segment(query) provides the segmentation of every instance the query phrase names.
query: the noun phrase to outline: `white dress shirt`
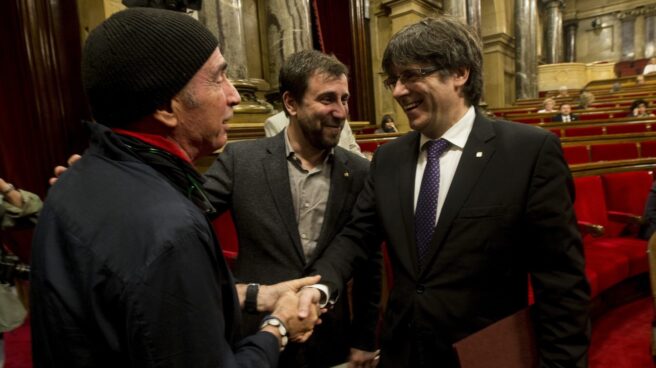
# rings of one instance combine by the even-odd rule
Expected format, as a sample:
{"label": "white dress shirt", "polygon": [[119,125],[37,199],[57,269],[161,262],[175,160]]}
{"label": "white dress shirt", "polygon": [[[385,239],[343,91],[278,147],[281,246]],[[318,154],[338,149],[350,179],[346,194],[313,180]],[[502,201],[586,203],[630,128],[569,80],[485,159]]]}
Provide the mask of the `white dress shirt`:
{"label": "white dress shirt", "polygon": [[[440,158],[440,179],[437,205],[436,220],[436,225],[446,197],[454,176],[464,148],[472,129],[475,116],[475,111],[474,107],[470,107],[463,117],[445,132],[441,138],[447,140],[450,144],[449,148],[444,152]],[[424,145],[430,139],[422,134],[420,140],[420,148],[415,177],[414,200],[414,210],[416,208],[422,180],[426,165],[427,157]]]}

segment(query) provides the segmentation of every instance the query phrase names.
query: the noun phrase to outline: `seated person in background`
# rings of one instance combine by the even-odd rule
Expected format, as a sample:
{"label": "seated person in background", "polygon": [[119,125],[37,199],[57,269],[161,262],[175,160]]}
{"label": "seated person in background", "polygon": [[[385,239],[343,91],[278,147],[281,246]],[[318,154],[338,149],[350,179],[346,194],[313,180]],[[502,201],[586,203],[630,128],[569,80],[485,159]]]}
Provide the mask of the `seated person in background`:
{"label": "seated person in background", "polygon": [[645,100],[641,99],[637,99],[632,103],[631,108],[631,116],[634,117],[641,117],[639,118],[648,117],[652,117],[656,116],[652,113],[647,112],[647,103]]}
{"label": "seated person in background", "polygon": [[579,120],[577,116],[571,113],[571,104],[569,103],[563,103],[560,107],[560,113],[556,115],[553,116],[551,120],[554,122],[570,122]]}
{"label": "seated person in background", "polygon": [[651,59],[650,57],[649,63],[644,67],[643,72],[642,74],[645,75],[656,72],[656,57],[652,57]]}
{"label": "seated person in background", "polygon": [[643,85],[645,84],[645,80],[644,75],[637,75],[635,81],[636,85],[638,86]]}
{"label": "seated person in background", "polygon": [[381,120],[381,124],[380,128],[376,129],[375,133],[394,133],[398,132],[398,131],[395,125],[394,119],[388,114],[385,114]]}
{"label": "seated person in background", "polygon": [[588,109],[592,108],[591,105],[595,100],[595,97],[593,93],[588,91],[583,91],[579,97],[579,105],[576,107],[579,109]]}
{"label": "seated person in background", "polygon": [[620,92],[621,88],[621,83],[619,81],[615,81],[617,82],[614,82],[609,92],[611,93],[615,93]]}
{"label": "seated person in background", "polygon": [[558,111],[554,108],[555,106],[555,100],[552,98],[546,98],[543,102],[543,109],[539,110],[538,109],[538,113],[547,113],[556,112]]}
{"label": "seated person in background", "polygon": [[[289,124],[289,120],[284,111],[278,113],[267,118],[264,124],[265,136],[268,137],[273,137],[282,131]],[[365,157],[362,153],[353,133],[347,118],[344,124],[338,144],[339,146],[363,157]]]}
{"label": "seated person in background", "polygon": [[39,212],[42,206],[42,202],[37,195],[23,190],[17,189],[11,184],[0,178],[0,229],[6,229],[17,225],[19,221],[24,220],[32,224],[36,224]]}
{"label": "seated person in background", "polygon": [[559,87],[559,92],[557,96],[555,97],[559,98],[562,98],[569,97],[568,91],[568,87],[563,85],[564,86]]}

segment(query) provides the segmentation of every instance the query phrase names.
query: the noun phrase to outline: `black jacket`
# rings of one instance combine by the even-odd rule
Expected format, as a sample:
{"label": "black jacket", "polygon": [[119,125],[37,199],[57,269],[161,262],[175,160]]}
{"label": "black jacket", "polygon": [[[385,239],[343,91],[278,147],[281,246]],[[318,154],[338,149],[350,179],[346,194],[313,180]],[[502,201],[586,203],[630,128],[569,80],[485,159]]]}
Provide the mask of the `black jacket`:
{"label": "black jacket", "polygon": [[34,365],[40,367],[261,367],[277,366],[279,344],[273,335],[261,332],[241,341],[235,340],[240,314],[232,277],[220,252],[211,226],[203,212],[177,188],[169,171],[188,171],[191,167],[182,160],[172,158],[167,168],[154,165],[128,149],[123,140],[102,125],[92,124],[92,144],[81,160],[70,168],[50,191],[34,237],[32,268],[32,329]]}

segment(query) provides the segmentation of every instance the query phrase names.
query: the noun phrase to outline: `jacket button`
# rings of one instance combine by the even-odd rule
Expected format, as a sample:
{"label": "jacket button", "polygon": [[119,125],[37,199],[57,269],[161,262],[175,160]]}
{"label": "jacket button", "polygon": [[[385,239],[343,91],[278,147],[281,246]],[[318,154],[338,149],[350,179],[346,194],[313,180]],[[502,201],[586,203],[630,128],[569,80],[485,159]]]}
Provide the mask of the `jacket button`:
{"label": "jacket button", "polygon": [[423,293],[425,289],[423,285],[418,285],[416,289],[416,293],[419,294],[423,294]]}

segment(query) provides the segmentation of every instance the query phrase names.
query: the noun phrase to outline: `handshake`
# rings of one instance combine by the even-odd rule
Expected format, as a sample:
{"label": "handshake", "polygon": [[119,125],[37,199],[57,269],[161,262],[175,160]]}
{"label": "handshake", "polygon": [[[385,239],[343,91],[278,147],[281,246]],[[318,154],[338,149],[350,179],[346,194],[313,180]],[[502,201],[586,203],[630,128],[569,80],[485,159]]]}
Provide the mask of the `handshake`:
{"label": "handshake", "polygon": [[[269,285],[260,285],[255,300],[257,312],[270,312],[270,316],[264,320],[277,320],[283,324],[282,332],[277,323],[264,323],[261,329],[280,337],[282,348],[286,344],[287,338],[291,341],[301,343],[307,341],[312,334],[314,326],[321,323],[320,315],[327,310],[320,307],[321,293],[318,289],[309,286],[317,284],[321,276],[312,276]],[[248,303],[246,296],[248,286],[244,284],[236,284],[241,305]],[[285,331],[287,336],[282,336]]]}

